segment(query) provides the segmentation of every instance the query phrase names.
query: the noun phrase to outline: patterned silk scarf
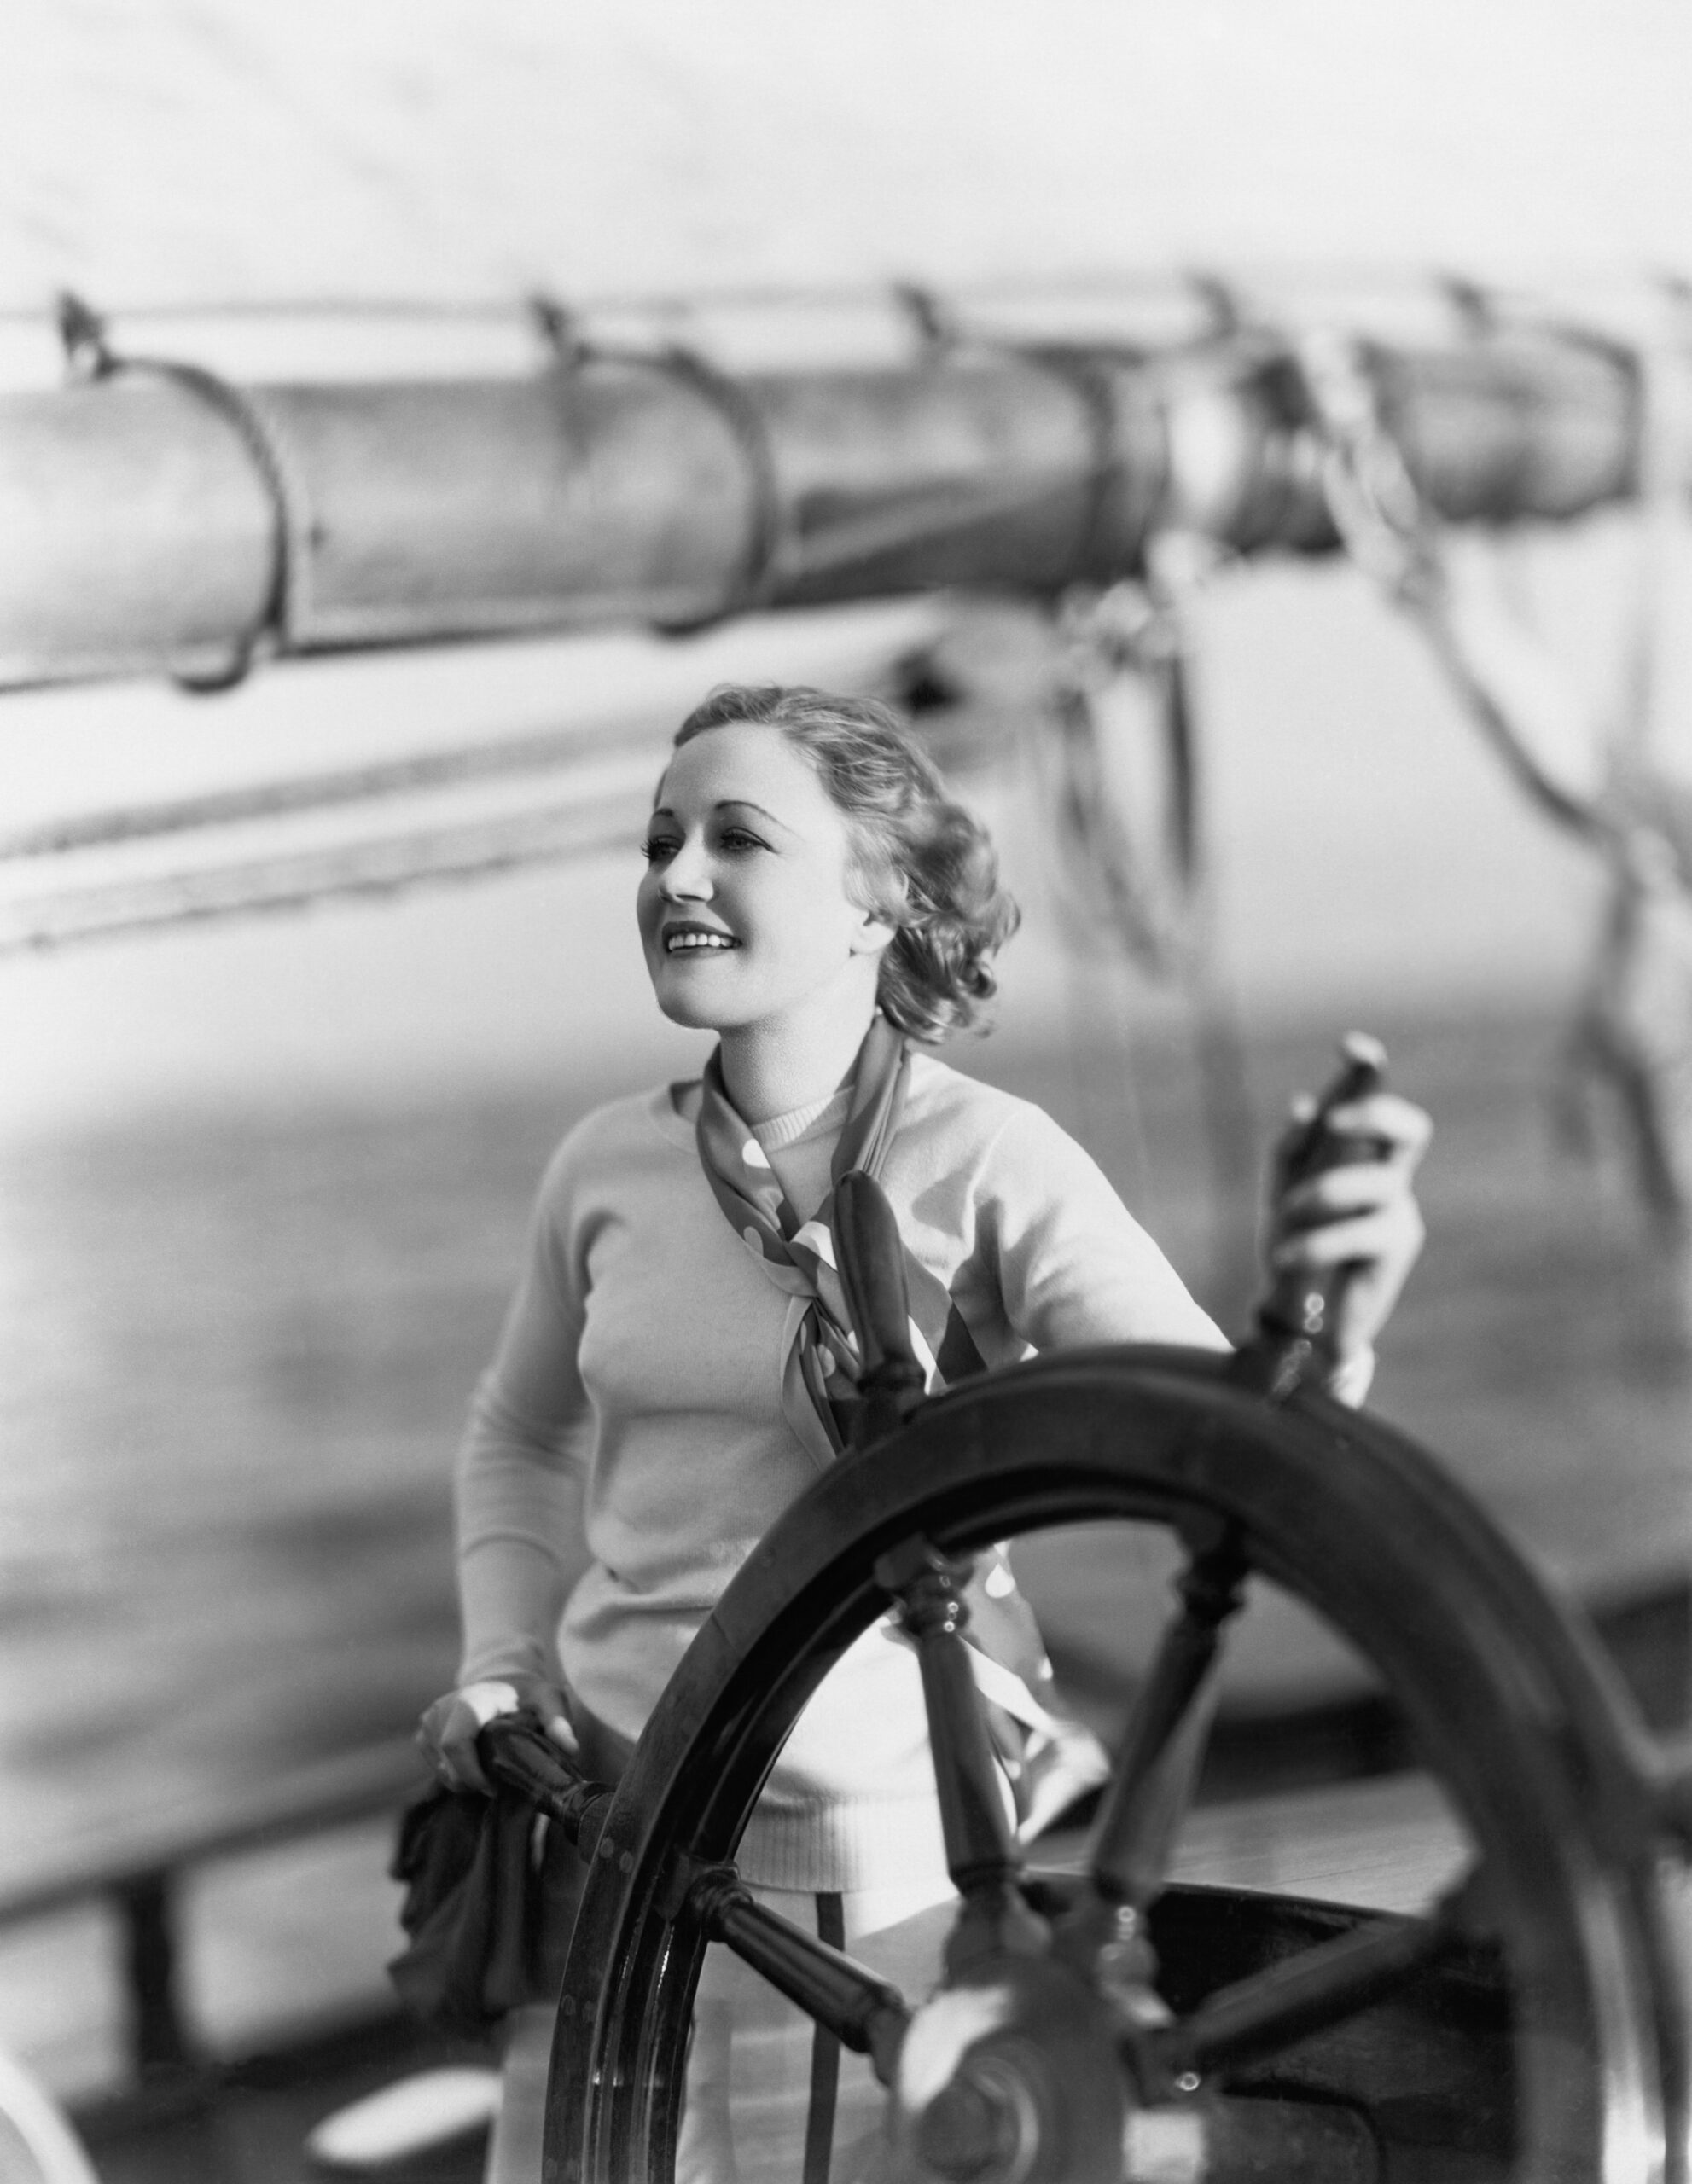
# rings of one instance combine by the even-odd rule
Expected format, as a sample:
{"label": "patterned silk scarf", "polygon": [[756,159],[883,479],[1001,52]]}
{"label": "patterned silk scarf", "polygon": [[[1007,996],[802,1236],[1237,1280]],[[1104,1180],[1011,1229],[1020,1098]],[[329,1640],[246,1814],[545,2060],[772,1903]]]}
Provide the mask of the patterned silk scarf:
{"label": "patterned silk scarf", "polygon": [[[763,1149],[729,1100],[716,1051],[705,1066],[696,1136],[703,1170],[725,1217],[772,1282],[794,1299],[784,1333],[782,1379],[783,1411],[806,1448],[824,1464],[845,1447],[858,1381],[858,1346],[837,1265],[833,1232],[834,1193],[842,1176],[858,1169],[879,1182],[903,1115],[911,1066],[907,1041],[884,1015],[877,1014],[859,1053],[847,1112],[830,1163],[830,1192],[813,1214],[802,1221],[789,1204]],[[931,1391],[984,1369],[983,1360],[945,1284],[906,1249],[904,1258],[912,1344]]]}
{"label": "patterned silk scarf", "polygon": [[[910,1071],[910,1051],[902,1034],[878,1013],[859,1053],[847,1112],[830,1165],[830,1192],[813,1215],[802,1222],[788,1200],[765,1153],[727,1097],[718,1053],[706,1065],[696,1135],[702,1168],[724,1213],[770,1280],[790,1296],[782,1356],[782,1403],[788,1421],[821,1467],[829,1465],[844,1449],[857,1393],[858,1347],[838,1269],[832,1228],[834,1193],[842,1176],[858,1168],[879,1181],[902,1118]],[[989,1723],[1023,1824],[1034,1828],[1076,1793],[1097,1786],[1109,1762],[1091,1734],[1067,1715],[1055,1691],[1039,1627],[1001,1546],[984,1551],[966,1590],[973,1673],[989,1708]],[[986,1368],[946,1286],[906,1248],[904,1260],[913,1346],[933,1391]]]}

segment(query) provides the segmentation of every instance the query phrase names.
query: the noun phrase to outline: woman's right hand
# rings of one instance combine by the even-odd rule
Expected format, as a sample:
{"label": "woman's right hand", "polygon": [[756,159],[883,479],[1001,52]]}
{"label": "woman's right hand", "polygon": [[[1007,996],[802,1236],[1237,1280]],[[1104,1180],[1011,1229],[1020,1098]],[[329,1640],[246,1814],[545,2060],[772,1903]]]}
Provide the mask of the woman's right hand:
{"label": "woman's right hand", "polygon": [[435,1700],[421,1716],[416,1737],[439,1778],[449,1787],[491,1794],[492,1787],[480,1766],[475,1740],[489,1721],[524,1709],[538,1716],[548,1734],[571,1757],[579,1757],[579,1745],[566,1715],[563,1694],[556,1685],[527,1673],[515,1672],[462,1686]]}

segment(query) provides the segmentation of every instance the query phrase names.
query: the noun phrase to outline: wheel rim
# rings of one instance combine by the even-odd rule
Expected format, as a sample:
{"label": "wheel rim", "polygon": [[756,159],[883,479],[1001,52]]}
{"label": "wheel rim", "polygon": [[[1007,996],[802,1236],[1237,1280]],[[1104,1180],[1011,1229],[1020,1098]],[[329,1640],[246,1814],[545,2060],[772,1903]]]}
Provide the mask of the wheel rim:
{"label": "wheel rim", "polygon": [[1685,2175],[1684,2028],[1679,1979],[1656,1911],[1654,1833],[1634,1739],[1608,1670],[1512,1548],[1432,1460],[1387,1427],[1312,1397],[1274,1408],[1227,1382],[1225,1362],[1189,1351],[1122,1349],[1038,1360],[927,1403],[899,1432],[820,1479],[775,1526],[726,1592],[665,1693],[611,1807],[565,1970],[546,2125],[548,2184],[661,2184],[672,2175],[686,2026],[706,1933],[682,1898],[689,1872],[730,1859],[780,1743],[834,1659],[888,1605],[876,1560],[915,1537],[955,1554],[1030,1530],[1095,1519],[1228,1524],[1255,1571],[1317,1609],[1375,1664],[1477,1847],[1512,1989],[1517,2178],[1632,2183]]}

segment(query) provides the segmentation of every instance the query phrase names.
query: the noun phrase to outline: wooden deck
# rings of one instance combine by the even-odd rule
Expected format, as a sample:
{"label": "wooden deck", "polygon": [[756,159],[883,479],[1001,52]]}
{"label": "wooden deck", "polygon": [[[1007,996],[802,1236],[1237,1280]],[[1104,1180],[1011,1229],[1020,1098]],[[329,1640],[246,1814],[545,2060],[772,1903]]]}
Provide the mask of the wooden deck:
{"label": "wooden deck", "polygon": [[[200,2086],[183,2084],[173,2096],[167,2085],[74,2111],[72,2117],[102,2184],[320,2184],[333,2173],[309,2158],[305,2140],[314,2124],[344,2106],[412,2072],[443,2065],[490,2062],[487,2053],[422,2033],[402,2019],[391,2018],[330,2029],[287,2049],[248,2057]],[[439,2148],[381,2168],[385,2184],[479,2184],[486,2137],[479,2130]]]}

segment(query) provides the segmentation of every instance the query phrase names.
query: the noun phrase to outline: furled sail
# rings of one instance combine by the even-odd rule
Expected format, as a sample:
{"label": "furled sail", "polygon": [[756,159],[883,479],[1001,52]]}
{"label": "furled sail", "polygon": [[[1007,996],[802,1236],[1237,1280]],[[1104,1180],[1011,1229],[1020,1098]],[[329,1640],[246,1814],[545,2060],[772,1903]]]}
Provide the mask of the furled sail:
{"label": "furled sail", "polygon": [[[1172,531],[1195,534],[1234,554],[1327,552],[1339,543],[1328,467],[1334,436],[1300,340],[1249,324],[1166,344],[933,336],[906,354],[873,364],[731,371],[684,347],[603,349],[565,341],[528,377],[240,385],[198,365],[114,353],[97,322],[71,309],[69,384],[0,398],[0,687],[161,670],[214,682],[239,674],[257,649],[287,654],[631,624],[683,629],[752,607],[805,606],[950,587],[1011,588],[1047,595],[1140,572],[1152,541]],[[1428,511],[1451,522],[1567,519],[1637,492],[1643,467],[1642,363],[1625,344],[1544,327],[1506,327],[1414,346],[1360,340],[1345,350],[1372,419]]]}

